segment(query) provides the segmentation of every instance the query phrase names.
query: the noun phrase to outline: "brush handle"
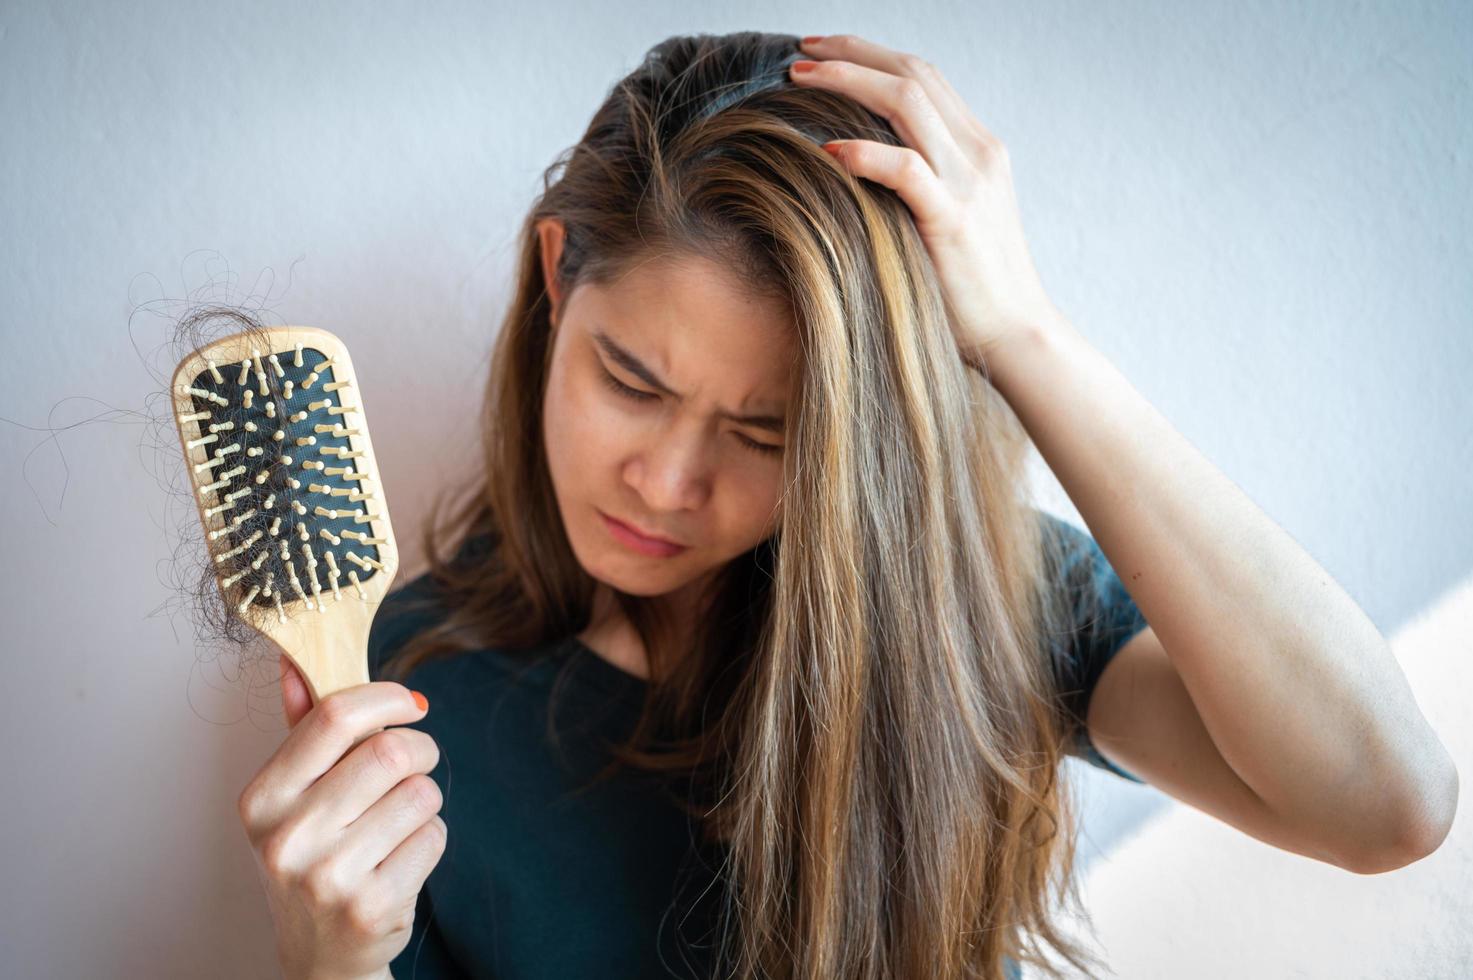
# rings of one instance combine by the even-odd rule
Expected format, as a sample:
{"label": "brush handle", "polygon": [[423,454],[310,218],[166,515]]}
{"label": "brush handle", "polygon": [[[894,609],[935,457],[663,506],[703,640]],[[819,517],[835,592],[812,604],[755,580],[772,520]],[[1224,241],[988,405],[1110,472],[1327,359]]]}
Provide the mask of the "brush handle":
{"label": "brush handle", "polygon": [[328,695],[340,690],[369,682],[367,643],[371,622],[379,604],[345,599],[342,603],[329,602],[326,613],[299,611],[285,623],[271,623],[267,635],[294,664],[308,685],[314,705]]}

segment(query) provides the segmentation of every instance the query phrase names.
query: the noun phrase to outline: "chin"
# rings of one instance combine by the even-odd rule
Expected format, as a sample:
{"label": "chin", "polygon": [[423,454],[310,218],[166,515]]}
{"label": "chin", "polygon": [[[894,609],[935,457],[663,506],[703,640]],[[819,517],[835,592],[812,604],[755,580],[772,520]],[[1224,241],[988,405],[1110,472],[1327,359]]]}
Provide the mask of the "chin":
{"label": "chin", "polygon": [[617,557],[592,565],[585,562],[580,562],[590,577],[611,588],[632,596],[651,598],[669,594],[687,583],[691,577],[684,575],[673,578],[669,572],[663,573],[631,567],[620,567],[622,561]]}

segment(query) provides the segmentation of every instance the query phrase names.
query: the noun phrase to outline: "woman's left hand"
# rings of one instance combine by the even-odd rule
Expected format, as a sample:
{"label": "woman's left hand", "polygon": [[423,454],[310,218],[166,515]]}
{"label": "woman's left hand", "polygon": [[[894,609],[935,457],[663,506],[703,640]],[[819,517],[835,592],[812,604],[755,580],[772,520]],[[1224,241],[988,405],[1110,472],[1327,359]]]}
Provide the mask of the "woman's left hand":
{"label": "woman's left hand", "polygon": [[909,207],[940,279],[951,314],[953,332],[964,361],[977,368],[1011,338],[1030,328],[1044,328],[1062,315],[1045,292],[1026,244],[1014,191],[1008,152],[1001,142],[976,119],[936,67],[914,55],[897,52],[853,35],[833,35],[803,44],[802,50],[813,59],[813,70],[789,72],[794,82],[847,95],[887,120],[907,146],[900,147],[868,140],[839,140],[824,145],[849,172],[893,188]]}

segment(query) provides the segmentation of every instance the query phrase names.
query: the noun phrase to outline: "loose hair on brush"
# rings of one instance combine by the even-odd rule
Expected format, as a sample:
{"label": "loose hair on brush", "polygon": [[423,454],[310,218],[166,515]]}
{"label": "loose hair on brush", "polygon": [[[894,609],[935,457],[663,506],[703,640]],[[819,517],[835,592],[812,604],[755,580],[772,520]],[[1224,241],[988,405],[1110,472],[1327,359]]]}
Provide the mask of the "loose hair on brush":
{"label": "loose hair on brush", "polygon": [[1074,807],[1059,769],[1075,720],[1061,709],[1055,659],[1079,594],[1059,588],[1062,555],[1025,493],[1026,431],[995,389],[959,357],[934,269],[905,203],[891,189],[851,176],[819,147],[831,138],[903,143],[886,121],[846,96],[790,83],[786,65],[802,56],[796,35],[745,32],[667,38],[612,88],[578,141],[543,173],[544,188],[520,227],[514,291],[496,334],[484,399],[479,478],[423,528],[436,621],[395,648],[383,676],[401,680],[420,663],[486,647],[531,652],[588,626],[596,582],[580,567],[563,531],[540,435],[552,333],[536,222],[557,217],[566,229],[558,285],[606,284],[651,256],[702,256],[734,270],[754,292],[781,297],[790,307],[802,358],[786,433],[782,528],[716,576],[694,647],[677,650],[642,598],[615,591],[621,609],[645,641],[651,679],[638,724],[601,777],[622,766],[688,777],[685,805],[724,852],[727,888],[717,975],[756,978],[926,980],[1001,977],[1005,955],[1057,975],[1044,943],[1090,976],[1103,971],[1052,919],[1056,899],[1074,903]]}

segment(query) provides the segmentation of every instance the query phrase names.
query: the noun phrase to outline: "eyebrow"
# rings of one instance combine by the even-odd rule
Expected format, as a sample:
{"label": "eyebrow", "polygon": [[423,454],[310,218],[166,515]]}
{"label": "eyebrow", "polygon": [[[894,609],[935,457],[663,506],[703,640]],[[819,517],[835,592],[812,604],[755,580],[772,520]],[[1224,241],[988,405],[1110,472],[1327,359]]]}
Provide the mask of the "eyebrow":
{"label": "eyebrow", "polygon": [[[595,327],[592,332],[593,338],[612,360],[647,384],[663,393],[678,398],[683,398],[658,377],[630,351],[620,345],[604,332],[603,328]],[[722,410],[717,413],[720,418],[781,434],[785,432],[785,417],[778,415],[746,414],[734,413]]]}

